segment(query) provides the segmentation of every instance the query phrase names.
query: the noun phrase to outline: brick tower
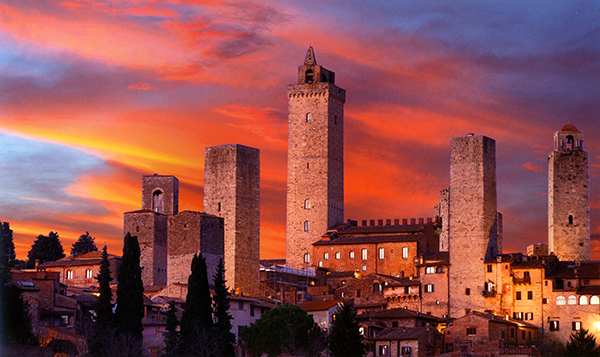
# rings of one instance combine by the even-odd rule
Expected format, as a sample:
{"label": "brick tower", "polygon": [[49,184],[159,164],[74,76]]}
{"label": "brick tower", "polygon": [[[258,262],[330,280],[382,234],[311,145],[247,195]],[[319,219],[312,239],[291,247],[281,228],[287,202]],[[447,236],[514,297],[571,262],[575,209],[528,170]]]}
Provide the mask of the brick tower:
{"label": "brick tower", "polygon": [[239,289],[246,293],[257,294],[259,286],[260,258],[260,151],[255,148],[234,144],[206,148],[205,155],[204,188],[204,211],[209,214],[224,218],[224,244],[225,264],[227,284],[230,288]]}
{"label": "brick tower", "polygon": [[449,280],[450,312],[452,317],[463,316],[468,310],[486,310],[486,302],[482,294],[485,281],[485,260],[495,257],[499,253],[498,220],[496,194],[495,140],[483,136],[471,135],[451,139],[450,193],[449,206],[449,255],[450,259]]}
{"label": "brick tower", "polygon": [[286,225],[286,261],[295,268],[302,268],[315,263],[311,256],[312,246],[330,227],[343,222],[344,195],[343,190],[344,186],[343,143],[343,108],[345,101],[345,91],[335,85],[335,74],[317,64],[312,47],[309,47],[304,64],[298,68],[298,84],[288,86],[287,90],[289,107],[288,128],[287,214]]}
{"label": "brick tower", "polygon": [[144,286],[163,285],[167,283],[167,224],[168,218],[178,213],[178,198],[179,181],[175,176],[154,174],[143,176],[142,189],[142,210],[124,213],[124,234],[129,233],[138,237],[141,252],[140,264],[143,268],[142,275]]}
{"label": "brick tower", "polygon": [[578,129],[570,124],[568,124],[554,134],[554,151],[549,154],[548,216],[549,250],[555,254],[561,260],[590,260],[590,218],[588,153],[584,150],[583,135]]}

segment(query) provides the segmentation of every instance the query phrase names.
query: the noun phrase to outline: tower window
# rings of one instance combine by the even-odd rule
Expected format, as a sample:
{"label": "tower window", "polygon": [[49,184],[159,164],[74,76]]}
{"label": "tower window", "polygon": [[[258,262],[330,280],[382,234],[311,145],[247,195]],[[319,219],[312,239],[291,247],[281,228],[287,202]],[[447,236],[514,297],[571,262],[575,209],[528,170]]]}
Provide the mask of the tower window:
{"label": "tower window", "polygon": [[341,254],[340,252],[336,252],[335,255],[335,259],[337,260],[341,259]]}
{"label": "tower window", "polygon": [[309,231],[309,221],[304,221],[304,231],[307,232]]}
{"label": "tower window", "polygon": [[334,125],[337,125],[337,115],[335,115],[334,118]]}
{"label": "tower window", "polygon": [[384,259],[384,248],[379,248],[379,258],[380,260]]}
{"label": "tower window", "polygon": [[408,258],[408,247],[403,247],[402,250],[402,258],[404,259]]}
{"label": "tower window", "polygon": [[354,251],[350,251],[349,253],[349,257],[350,259],[354,259],[355,257]]}
{"label": "tower window", "polygon": [[471,291],[470,288],[466,288],[465,291],[465,295],[470,295]]}
{"label": "tower window", "polygon": [[573,150],[573,137],[569,135],[569,136],[566,137],[565,145],[565,149],[566,151],[570,151]]}
{"label": "tower window", "polygon": [[308,199],[307,198],[304,202],[304,209],[310,209],[311,207],[310,200]]}
{"label": "tower window", "polygon": [[327,252],[325,252],[323,256],[324,260],[328,260],[329,258],[329,253]]}
{"label": "tower window", "polygon": [[306,71],[305,75],[305,79],[306,83],[313,83],[314,78],[314,74],[312,70],[310,69]]}
{"label": "tower window", "polygon": [[310,169],[309,163],[307,163],[306,166],[307,169]]}
{"label": "tower window", "polygon": [[306,253],[304,255],[304,263],[310,263],[310,254]]}
{"label": "tower window", "polygon": [[569,224],[573,224],[574,219],[573,216],[574,215],[570,215],[569,214],[568,219]]}
{"label": "tower window", "polygon": [[312,113],[307,113],[306,116],[306,122],[311,122],[312,120]]}
{"label": "tower window", "polygon": [[153,197],[152,210],[157,213],[162,213],[163,209],[163,192],[160,190],[155,190],[153,193]]}
{"label": "tower window", "polygon": [[367,249],[365,248],[364,247],[361,251],[361,256],[362,260],[367,260]]}
{"label": "tower window", "polygon": [[221,210],[221,202],[218,202],[218,208],[217,209],[219,213]]}

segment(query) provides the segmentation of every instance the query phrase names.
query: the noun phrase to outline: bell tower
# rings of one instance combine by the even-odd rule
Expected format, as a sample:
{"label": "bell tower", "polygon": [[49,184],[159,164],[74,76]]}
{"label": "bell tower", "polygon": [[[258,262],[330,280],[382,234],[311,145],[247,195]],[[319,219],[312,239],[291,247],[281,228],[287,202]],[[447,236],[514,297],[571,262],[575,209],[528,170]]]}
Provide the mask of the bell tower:
{"label": "bell tower", "polygon": [[590,260],[590,216],[589,193],[589,177],[588,154],[583,147],[583,134],[574,125],[568,124],[554,134],[554,151],[549,154],[548,217],[549,250],[555,254],[560,260]]}
{"label": "bell tower", "polygon": [[330,227],[343,222],[344,195],[343,134],[343,108],[345,101],[345,90],[335,86],[335,73],[328,70],[317,64],[313,49],[309,47],[303,66],[298,67],[298,84],[288,85],[287,91],[289,107],[288,128],[287,216],[286,223],[286,261],[295,268],[304,268],[315,263],[312,255],[312,243],[318,240]]}

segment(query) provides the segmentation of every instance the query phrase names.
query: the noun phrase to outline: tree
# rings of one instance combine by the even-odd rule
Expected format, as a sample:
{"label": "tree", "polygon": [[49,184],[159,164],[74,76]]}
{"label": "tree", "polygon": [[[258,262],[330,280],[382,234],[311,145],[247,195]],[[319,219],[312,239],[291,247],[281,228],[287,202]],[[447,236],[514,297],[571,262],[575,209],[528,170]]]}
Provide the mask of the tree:
{"label": "tree", "polygon": [[71,255],[78,254],[83,254],[88,253],[92,251],[99,251],[95,243],[94,238],[89,235],[89,232],[86,231],[86,233],[81,235],[77,241],[72,245]]}
{"label": "tree", "polygon": [[2,260],[0,263],[8,267],[12,267],[14,262],[16,259],[15,249],[13,239],[13,231],[11,230],[8,222],[0,223],[0,250],[2,253],[0,257]]}
{"label": "tree", "polygon": [[36,260],[39,260],[40,263],[44,263],[49,261],[53,261],[61,259],[65,257],[64,250],[60,241],[58,233],[53,232],[51,231],[48,236],[40,235],[37,238],[28,253],[28,260],[27,267],[31,269],[35,267]]}
{"label": "tree", "polygon": [[590,334],[588,330],[584,329],[583,329],[571,334],[568,342],[565,348],[564,352],[564,356],[569,357],[596,357],[600,356],[600,347],[598,347],[596,343],[596,339],[593,334]]}
{"label": "tree", "polygon": [[179,345],[179,332],[177,331],[177,327],[179,324],[176,313],[177,309],[174,301],[170,301],[169,306],[167,312],[166,328],[165,329],[166,332],[164,336],[165,354],[166,357],[173,357],[177,356],[176,352]]}
{"label": "tree", "polygon": [[132,356],[141,356],[142,330],[143,330],[142,319],[144,315],[143,294],[144,289],[141,276],[140,257],[140,249],[137,236],[131,236],[128,232],[124,239],[123,254],[118,273],[117,305],[114,318],[117,340],[125,344],[121,347],[131,350]]}
{"label": "tree", "polygon": [[365,346],[363,343],[363,337],[359,330],[360,326],[355,319],[356,315],[352,302],[345,302],[337,308],[330,331],[329,338],[329,350],[332,357],[340,357],[344,356],[351,357],[361,357],[365,355]]}
{"label": "tree", "polygon": [[214,345],[212,335],[213,331],[212,304],[209,287],[206,263],[204,257],[196,255],[192,258],[191,269],[191,274],[188,279],[188,292],[186,298],[185,307],[181,321],[180,333],[181,339],[179,355],[211,356],[217,352]]}
{"label": "tree", "polygon": [[235,335],[231,331],[232,325],[231,323],[232,317],[229,313],[230,304],[229,299],[230,294],[226,286],[225,271],[223,260],[220,259],[214,278],[215,293],[213,297],[214,330],[215,334],[214,339],[217,346],[217,350],[221,352],[221,356],[226,357],[235,356],[235,351],[234,347],[235,339]]}
{"label": "tree", "polygon": [[[107,340],[106,336],[111,336],[113,332],[112,292],[109,284],[113,280],[110,274],[110,267],[108,259],[107,249],[106,244],[103,249],[100,270],[96,278],[99,284],[99,294],[98,299],[93,305],[95,313],[95,320],[92,326],[92,330],[88,339],[88,345],[89,355],[93,357],[99,357],[109,355],[106,342]],[[112,341],[111,337],[108,341]]]}
{"label": "tree", "polygon": [[270,356],[276,356],[281,354],[313,356],[318,356],[324,348],[325,334],[314,321],[312,317],[299,307],[292,305],[281,305],[265,313],[261,318],[257,320],[248,327],[242,329],[240,339],[245,349],[249,351],[252,355],[259,356],[263,354]]}

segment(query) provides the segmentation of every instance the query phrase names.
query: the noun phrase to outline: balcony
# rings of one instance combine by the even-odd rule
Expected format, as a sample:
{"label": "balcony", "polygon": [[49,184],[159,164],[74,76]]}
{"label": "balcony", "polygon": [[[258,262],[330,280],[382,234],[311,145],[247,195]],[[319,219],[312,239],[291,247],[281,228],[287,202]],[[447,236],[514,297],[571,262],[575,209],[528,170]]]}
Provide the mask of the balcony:
{"label": "balcony", "polygon": [[482,290],[481,292],[482,296],[487,297],[494,297],[496,294],[496,290],[497,289],[493,288],[490,290]]}
{"label": "balcony", "polygon": [[513,283],[516,284],[531,284],[531,278],[528,276],[527,276],[520,278],[513,276]]}

